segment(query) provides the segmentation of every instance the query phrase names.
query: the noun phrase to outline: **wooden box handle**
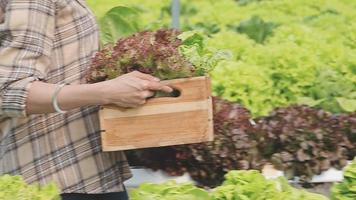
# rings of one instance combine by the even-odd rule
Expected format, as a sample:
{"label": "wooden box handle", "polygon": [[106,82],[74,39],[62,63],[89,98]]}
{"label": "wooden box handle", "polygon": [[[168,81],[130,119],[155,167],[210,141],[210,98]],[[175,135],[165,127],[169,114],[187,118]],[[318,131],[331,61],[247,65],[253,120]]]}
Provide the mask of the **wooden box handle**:
{"label": "wooden box handle", "polygon": [[[146,105],[164,104],[177,102],[178,101],[182,102],[189,101],[193,101],[198,99],[191,99],[194,98],[199,98],[208,99],[211,95],[210,81],[209,77],[206,76],[187,78],[180,79],[166,80],[161,82],[173,88],[175,92],[180,94],[174,97],[170,97],[166,96],[162,97],[154,97],[148,99]],[[131,108],[122,108],[112,104],[108,104],[101,107],[121,110],[126,110]],[[198,92],[200,97],[196,96]]]}

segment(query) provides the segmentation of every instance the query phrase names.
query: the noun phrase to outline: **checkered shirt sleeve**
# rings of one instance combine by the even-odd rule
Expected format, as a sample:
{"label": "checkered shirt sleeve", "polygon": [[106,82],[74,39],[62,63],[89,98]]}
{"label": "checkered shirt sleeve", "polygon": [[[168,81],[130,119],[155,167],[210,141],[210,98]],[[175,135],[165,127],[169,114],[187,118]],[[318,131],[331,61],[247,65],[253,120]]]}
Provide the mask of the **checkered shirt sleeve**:
{"label": "checkered shirt sleeve", "polygon": [[5,12],[4,21],[0,28],[1,47],[0,50],[0,89],[1,93],[0,100],[0,115],[14,117],[26,116],[25,108],[27,92],[31,82],[42,79],[45,77],[50,61],[51,50],[53,46],[55,13],[54,2],[51,0],[31,1],[19,0],[12,0],[7,4]]}

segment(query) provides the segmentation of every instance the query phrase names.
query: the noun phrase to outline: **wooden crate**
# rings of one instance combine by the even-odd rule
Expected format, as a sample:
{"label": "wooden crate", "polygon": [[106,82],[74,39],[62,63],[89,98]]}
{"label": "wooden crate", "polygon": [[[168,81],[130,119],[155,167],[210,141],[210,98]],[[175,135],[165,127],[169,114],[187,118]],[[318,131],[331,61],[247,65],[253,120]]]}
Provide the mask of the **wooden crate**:
{"label": "wooden crate", "polygon": [[200,77],[170,80],[164,82],[170,86],[180,91],[180,97],[162,97],[149,99],[145,105],[139,108],[123,109],[118,107],[108,106],[103,106],[100,112],[100,120],[102,131],[102,139],[103,151],[113,151],[166,146],[204,142],[213,140],[213,129],[211,87],[210,79],[204,76]]}

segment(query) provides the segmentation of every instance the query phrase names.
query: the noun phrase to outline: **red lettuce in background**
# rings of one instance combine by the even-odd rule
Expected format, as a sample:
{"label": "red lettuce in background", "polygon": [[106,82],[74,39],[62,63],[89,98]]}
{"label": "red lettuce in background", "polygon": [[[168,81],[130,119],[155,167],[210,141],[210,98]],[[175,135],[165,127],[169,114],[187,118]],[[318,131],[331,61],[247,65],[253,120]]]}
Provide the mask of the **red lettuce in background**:
{"label": "red lettuce in background", "polygon": [[127,152],[130,164],[136,166],[144,166],[156,170],[160,169],[174,176],[188,172],[193,179],[201,186],[213,187],[220,184],[223,180],[223,175],[227,172],[234,169],[261,169],[268,162],[272,163],[276,168],[285,172],[288,178],[299,177],[302,182],[306,183],[315,175],[332,167],[339,169],[345,166],[347,160],[352,160],[356,155],[356,114],[344,114],[334,115],[319,109],[315,109],[305,106],[295,106],[277,109],[267,117],[260,118],[252,121],[249,111],[237,104],[214,98],[214,121],[215,141],[206,143],[137,150]]}
{"label": "red lettuce in background", "polygon": [[348,160],[352,160],[356,153],[356,114],[331,114],[319,109],[315,109],[305,106],[292,106],[290,107],[277,109],[268,116],[257,120],[257,125],[253,131],[258,143],[260,153],[273,164],[276,168],[284,171],[288,178],[300,177],[302,181],[308,181],[312,176],[320,173],[332,167],[340,169],[346,165]]}

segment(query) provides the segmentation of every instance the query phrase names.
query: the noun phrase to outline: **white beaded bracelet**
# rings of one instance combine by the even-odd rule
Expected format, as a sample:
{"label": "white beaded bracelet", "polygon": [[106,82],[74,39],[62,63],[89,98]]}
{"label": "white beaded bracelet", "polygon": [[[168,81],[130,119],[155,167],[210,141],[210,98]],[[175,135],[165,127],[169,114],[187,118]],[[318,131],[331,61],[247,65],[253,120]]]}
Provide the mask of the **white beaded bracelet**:
{"label": "white beaded bracelet", "polygon": [[54,108],[56,112],[63,114],[67,112],[65,111],[64,111],[59,107],[57,97],[62,88],[66,85],[69,85],[66,83],[58,85],[57,86],[54,93],[52,97],[52,103]]}

